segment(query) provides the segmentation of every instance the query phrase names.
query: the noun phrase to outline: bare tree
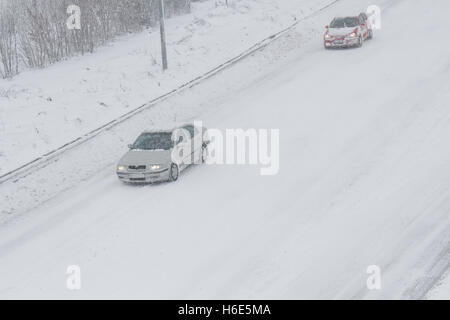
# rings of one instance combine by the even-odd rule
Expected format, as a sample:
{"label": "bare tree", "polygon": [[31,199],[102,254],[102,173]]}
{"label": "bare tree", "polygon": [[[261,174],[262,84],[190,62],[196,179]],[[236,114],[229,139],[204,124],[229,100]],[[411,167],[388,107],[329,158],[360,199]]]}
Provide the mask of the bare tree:
{"label": "bare tree", "polygon": [[[102,45],[121,34],[140,31],[146,27],[155,25],[158,21],[158,1],[152,0],[1,0],[0,5],[0,77],[11,77],[18,73],[21,65],[31,68],[43,67],[76,54],[83,54],[94,51],[97,46]],[[77,5],[82,9],[81,30],[69,30],[66,26],[67,15],[66,10],[71,3]],[[166,6],[166,13],[167,17],[190,12],[190,0],[165,0]]]}
{"label": "bare tree", "polygon": [[2,8],[2,13],[0,16],[0,75],[3,77],[10,77],[18,73],[19,69],[18,39],[18,17],[15,11],[17,8],[15,4],[11,4]]}

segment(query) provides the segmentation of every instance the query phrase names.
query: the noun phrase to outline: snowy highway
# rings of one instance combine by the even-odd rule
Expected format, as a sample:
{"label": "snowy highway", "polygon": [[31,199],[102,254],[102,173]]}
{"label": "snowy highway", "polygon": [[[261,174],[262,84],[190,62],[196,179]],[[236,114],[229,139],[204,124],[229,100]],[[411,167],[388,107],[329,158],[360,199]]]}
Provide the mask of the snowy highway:
{"label": "snowy highway", "polygon": [[[120,184],[114,172],[114,164],[107,162],[101,170],[48,201],[0,226],[0,298],[109,298],[188,299],[247,298],[251,299],[422,298],[450,265],[450,44],[444,40],[450,32],[448,1],[342,0],[299,25],[312,31],[308,40],[292,36],[246,59],[248,64],[259,55],[277,54],[275,62],[260,70],[255,80],[248,78],[239,64],[207,81],[225,83],[242,77],[241,86],[194,109],[180,120],[201,120],[209,128],[280,128],[280,172],[274,176],[261,176],[257,166],[210,165],[194,166],[185,171],[177,182],[142,186]],[[322,39],[324,28],[335,15],[357,14],[372,3],[382,7],[382,28],[359,49],[323,50]],[[82,290],[68,291],[66,268],[71,265],[81,266]],[[376,265],[381,269],[382,289],[371,291],[366,288],[367,266]],[[208,100],[200,86],[188,101],[175,97],[171,106],[195,105],[198,99]]]}

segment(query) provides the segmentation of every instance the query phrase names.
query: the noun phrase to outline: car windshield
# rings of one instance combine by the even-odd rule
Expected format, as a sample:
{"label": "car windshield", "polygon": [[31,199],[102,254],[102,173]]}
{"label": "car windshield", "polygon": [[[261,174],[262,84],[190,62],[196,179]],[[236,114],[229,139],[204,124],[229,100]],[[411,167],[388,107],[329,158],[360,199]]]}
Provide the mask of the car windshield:
{"label": "car windshield", "polygon": [[141,134],[133,145],[131,149],[148,150],[168,150],[172,148],[173,143],[171,138],[172,134],[169,132],[160,132],[156,133],[145,133]]}
{"label": "car windshield", "polygon": [[332,28],[347,28],[354,27],[358,26],[358,18],[356,17],[349,17],[345,18],[335,18],[332,22],[330,26]]}

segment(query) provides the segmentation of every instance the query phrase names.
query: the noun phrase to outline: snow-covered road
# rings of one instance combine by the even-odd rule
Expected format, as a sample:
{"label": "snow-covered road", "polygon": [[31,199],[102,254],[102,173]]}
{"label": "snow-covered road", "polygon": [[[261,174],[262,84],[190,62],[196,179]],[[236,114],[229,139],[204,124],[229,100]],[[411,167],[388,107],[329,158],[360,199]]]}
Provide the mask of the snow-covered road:
{"label": "snow-covered road", "polygon": [[[255,166],[203,166],[189,168],[177,183],[135,187],[123,185],[115,178],[113,166],[108,166],[87,180],[16,219],[0,226],[0,298],[344,298],[420,298],[448,267],[450,230],[450,44],[442,41],[450,32],[447,14],[450,4],[447,0],[377,1],[344,0],[315,16],[309,27],[315,37],[303,47],[284,53],[285,57],[266,69],[257,80],[223,98],[208,112],[207,108],[195,117],[211,128],[280,128],[280,173],[275,176],[261,176]],[[383,8],[382,27],[361,49],[323,51],[320,34],[334,15],[357,13],[374,2]],[[366,287],[366,267],[377,264],[381,268],[382,290],[369,292]],[[82,289],[70,292],[66,287],[68,265],[81,266]]]}

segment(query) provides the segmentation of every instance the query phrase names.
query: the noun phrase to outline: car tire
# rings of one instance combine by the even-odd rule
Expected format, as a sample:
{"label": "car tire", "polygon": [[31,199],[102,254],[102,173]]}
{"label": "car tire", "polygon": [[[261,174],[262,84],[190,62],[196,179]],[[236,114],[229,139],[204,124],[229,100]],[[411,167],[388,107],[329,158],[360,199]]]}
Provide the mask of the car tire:
{"label": "car tire", "polygon": [[359,36],[359,40],[357,46],[359,48],[361,48],[363,45],[363,39],[361,35]]}
{"label": "car tire", "polygon": [[179,176],[179,168],[177,164],[173,163],[172,164],[169,170],[169,180],[172,181],[177,181]]}
{"label": "car tire", "polygon": [[373,39],[373,30],[369,30],[368,40],[369,39]]}

